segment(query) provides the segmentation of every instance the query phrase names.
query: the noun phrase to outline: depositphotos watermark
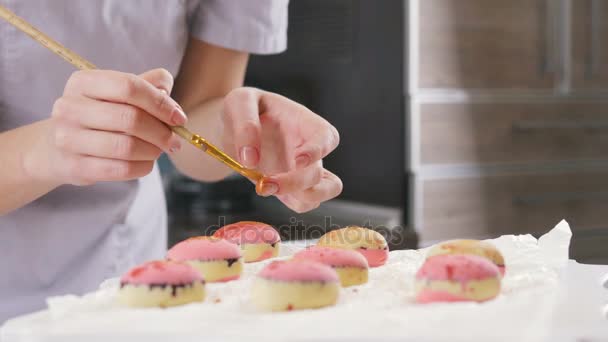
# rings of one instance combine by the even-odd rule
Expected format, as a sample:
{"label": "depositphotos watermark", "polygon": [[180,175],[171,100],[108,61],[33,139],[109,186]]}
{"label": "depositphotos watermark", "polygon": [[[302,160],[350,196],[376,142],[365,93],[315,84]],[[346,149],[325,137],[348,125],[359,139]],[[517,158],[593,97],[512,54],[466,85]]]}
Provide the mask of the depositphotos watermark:
{"label": "depositphotos watermark", "polygon": [[[326,233],[333,230],[339,229],[345,227],[334,223],[333,222],[332,216],[325,216],[322,224],[304,224],[304,220],[299,220],[294,217],[289,217],[289,223],[274,227],[279,233],[282,239],[287,240],[313,240],[318,239]],[[377,232],[383,236],[389,245],[403,245],[408,236],[407,231],[401,226],[394,226],[390,227],[382,225],[372,225],[369,220],[359,227],[367,228]],[[342,241],[339,242],[354,243],[364,240],[372,240],[373,236],[369,231],[363,230],[350,230],[347,234],[339,237]],[[249,241],[266,240],[264,231],[255,229],[254,225],[243,224],[241,234],[245,236]],[[212,232],[228,224],[225,216],[218,216],[218,223],[204,228],[205,232]]]}

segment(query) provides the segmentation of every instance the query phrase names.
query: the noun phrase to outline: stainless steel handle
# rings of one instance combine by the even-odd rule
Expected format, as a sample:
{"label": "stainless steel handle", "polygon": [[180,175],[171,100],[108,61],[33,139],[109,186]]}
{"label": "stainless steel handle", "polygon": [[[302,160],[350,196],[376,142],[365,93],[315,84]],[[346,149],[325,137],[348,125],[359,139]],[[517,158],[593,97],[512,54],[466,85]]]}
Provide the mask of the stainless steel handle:
{"label": "stainless steel handle", "polygon": [[608,192],[603,191],[601,192],[566,192],[546,193],[515,196],[513,196],[513,203],[517,205],[530,206],[552,203],[558,204],[562,203],[579,202],[587,202],[591,201],[596,202],[601,202],[608,201]]}
{"label": "stainless steel handle", "polygon": [[515,133],[528,133],[547,130],[574,130],[597,131],[606,131],[608,134],[608,121],[581,121],[577,122],[573,121],[548,121],[522,120],[513,123],[512,128]]}
{"label": "stainless steel handle", "polygon": [[597,72],[600,58],[601,48],[601,7],[601,1],[597,0],[590,0],[590,9],[589,32],[590,35],[589,40],[589,51],[587,57],[585,72],[585,77],[589,80],[594,78],[594,74]]}

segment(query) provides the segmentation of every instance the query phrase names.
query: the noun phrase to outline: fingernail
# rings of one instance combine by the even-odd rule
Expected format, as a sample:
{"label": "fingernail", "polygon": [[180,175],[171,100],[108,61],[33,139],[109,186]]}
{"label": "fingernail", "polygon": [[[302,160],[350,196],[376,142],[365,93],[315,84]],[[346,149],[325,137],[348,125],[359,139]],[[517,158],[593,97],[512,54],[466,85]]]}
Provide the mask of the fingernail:
{"label": "fingernail", "polygon": [[296,158],[296,167],[299,168],[303,168],[309,165],[310,163],[311,157],[305,154],[303,155],[301,155]]}
{"label": "fingernail", "polygon": [[246,146],[241,148],[240,155],[241,161],[245,167],[252,168],[256,166],[259,158],[259,155],[257,149],[253,147],[249,146]]}
{"label": "fingernail", "polygon": [[169,151],[172,153],[174,153],[180,150],[182,145],[181,146],[181,142],[178,137],[174,137],[171,139]]}
{"label": "fingernail", "polygon": [[279,191],[279,187],[276,183],[265,181],[262,185],[260,195],[263,196],[271,196],[278,192]]}
{"label": "fingernail", "polygon": [[183,111],[177,107],[175,107],[172,112],[171,117],[171,122],[175,125],[179,126],[184,125],[187,121],[187,117]]}

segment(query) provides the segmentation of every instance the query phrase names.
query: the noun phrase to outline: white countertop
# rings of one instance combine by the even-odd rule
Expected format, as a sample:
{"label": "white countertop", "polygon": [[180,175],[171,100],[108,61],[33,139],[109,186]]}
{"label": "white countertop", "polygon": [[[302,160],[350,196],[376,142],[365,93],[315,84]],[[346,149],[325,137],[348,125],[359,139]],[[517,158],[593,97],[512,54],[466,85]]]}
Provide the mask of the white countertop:
{"label": "white countertop", "polygon": [[565,271],[564,282],[560,289],[558,305],[552,320],[552,324],[549,328],[552,334],[546,341],[580,341],[591,342],[608,341],[608,283],[608,265],[591,265],[579,264],[571,259]]}

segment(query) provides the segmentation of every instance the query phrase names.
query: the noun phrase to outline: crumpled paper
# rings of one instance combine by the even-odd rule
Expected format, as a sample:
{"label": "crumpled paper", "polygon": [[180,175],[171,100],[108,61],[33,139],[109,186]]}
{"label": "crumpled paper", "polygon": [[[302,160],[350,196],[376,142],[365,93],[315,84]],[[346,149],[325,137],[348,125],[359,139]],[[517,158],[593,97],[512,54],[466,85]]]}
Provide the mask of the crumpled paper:
{"label": "crumpled paper", "polygon": [[[98,291],[80,297],[71,295],[49,298],[47,311],[8,321],[0,332],[1,341],[76,341],[82,338],[108,341],[141,339],[162,341],[179,337],[182,341],[197,340],[240,340],[247,338],[258,340],[368,340],[431,341],[440,340],[461,341],[539,341],[548,335],[549,322],[556,305],[561,272],[566,266],[571,233],[568,223],[563,220],[552,230],[538,239],[530,235],[507,235],[489,241],[495,244],[505,256],[507,268],[500,297],[485,303],[447,303],[420,305],[414,303],[414,275],[426,256],[426,249],[390,252],[389,261],[385,266],[370,270],[370,281],[364,285],[342,289],[337,306],[322,309],[275,313],[258,312],[249,302],[249,290],[253,277],[269,261],[245,265],[242,280],[221,284],[207,284],[206,302],[165,309],[135,309],[122,307],[115,302],[115,295],[119,286],[117,278],[103,282]],[[312,242],[287,242],[282,245],[281,257],[287,257]]]}

